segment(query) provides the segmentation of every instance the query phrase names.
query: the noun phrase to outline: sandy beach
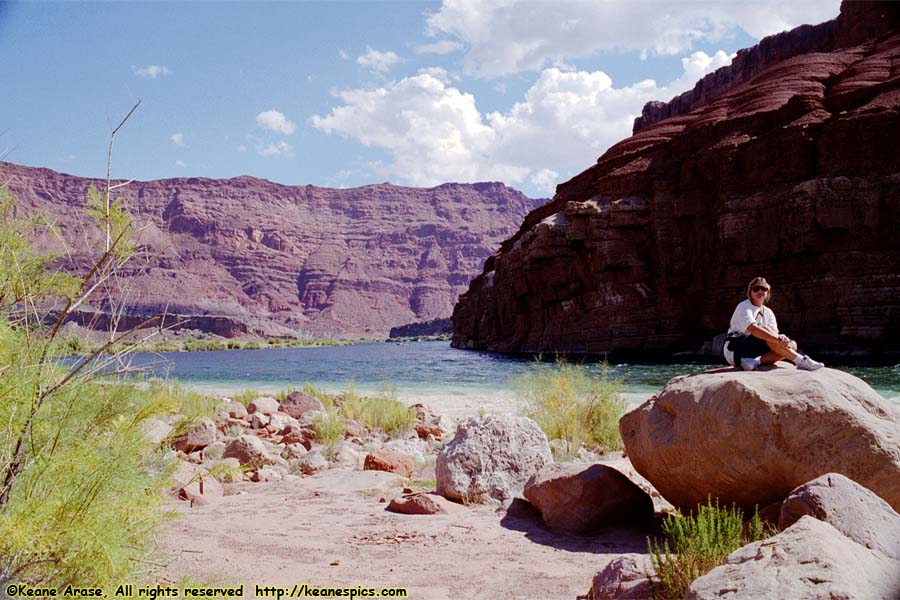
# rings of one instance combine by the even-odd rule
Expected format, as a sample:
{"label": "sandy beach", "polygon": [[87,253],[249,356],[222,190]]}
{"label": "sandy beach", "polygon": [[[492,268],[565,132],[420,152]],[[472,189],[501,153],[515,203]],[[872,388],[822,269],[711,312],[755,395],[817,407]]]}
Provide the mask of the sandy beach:
{"label": "sandy beach", "polygon": [[162,565],[153,574],[160,583],[176,584],[187,578],[195,583],[243,585],[251,598],[254,584],[282,586],[301,585],[343,587],[406,587],[410,598],[435,599],[480,598],[522,598],[571,599],[588,591],[593,575],[615,557],[627,553],[646,553],[646,530],[612,529],[593,536],[578,536],[545,530],[532,508],[515,503],[509,511],[483,506],[471,506],[464,514],[416,516],[388,513],[382,500],[401,494],[404,480],[393,474],[369,471],[330,470],[311,477],[266,484],[240,484],[213,505],[194,508],[178,505],[184,515],[168,526],[154,560]]}

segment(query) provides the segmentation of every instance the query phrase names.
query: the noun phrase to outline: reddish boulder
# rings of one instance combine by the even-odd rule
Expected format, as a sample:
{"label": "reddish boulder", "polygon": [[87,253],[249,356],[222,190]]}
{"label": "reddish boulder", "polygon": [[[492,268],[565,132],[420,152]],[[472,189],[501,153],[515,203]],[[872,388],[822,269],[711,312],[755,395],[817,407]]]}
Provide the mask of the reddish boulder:
{"label": "reddish boulder", "polygon": [[414,464],[411,458],[401,453],[388,450],[380,449],[369,454],[365,457],[364,464],[364,470],[373,470],[389,472],[398,474],[408,478],[414,474],[415,468]]}
{"label": "reddish boulder", "polygon": [[390,502],[386,509],[391,512],[414,515],[455,514],[469,512],[464,506],[454,503],[439,495],[430,493],[414,493],[395,498]]}
{"label": "reddish boulder", "polygon": [[320,400],[308,394],[298,391],[294,391],[279,405],[279,410],[296,419],[301,419],[306,412],[311,411],[316,411],[325,412],[325,406]]}
{"label": "reddish boulder", "polygon": [[173,443],[173,447],[181,452],[190,453],[203,448],[215,442],[216,434],[216,428],[214,422],[209,419],[201,419],[199,423],[190,427],[186,432],[176,438]]}
{"label": "reddish boulder", "polygon": [[524,491],[525,498],[540,511],[544,522],[549,528],[578,533],[589,533],[605,527],[616,526],[626,526],[649,521],[654,515],[653,501],[649,495],[619,471],[607,465],[601,464],[586,465],[574,463],[554,463],[544,467],[527,482]]}

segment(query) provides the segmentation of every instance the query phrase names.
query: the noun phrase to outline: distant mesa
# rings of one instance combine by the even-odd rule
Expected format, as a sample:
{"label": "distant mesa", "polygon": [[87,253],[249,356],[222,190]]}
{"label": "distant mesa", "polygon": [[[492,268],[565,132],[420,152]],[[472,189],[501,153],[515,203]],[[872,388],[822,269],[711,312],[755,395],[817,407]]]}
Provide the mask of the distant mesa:
{"label": "distant mesa", "polygon": [[404,338],[450,336],[452,333],[452,324],[448,317],[443,319],[435,319],[430,321],[413,323],[391,328],[388,338]]}
{"label": "distant mesa", "polygon": [[453,310],[453,346],[508,352],[555,352],[609,353],[647,358],[682,352],[711,352],[713,337],[726,331],[729,317],[751,278],[763,274],[775,287],[771,304],[782,328],[815,355],[845,355],[895,360],[900,354],[900,102],[900,2],[844,2],[838,19],[769,37],[667,104],[650,103],[635,124],[635,134],[612,147],[590,168],[558,187],[554,199],[531,212],[515,235],[503,242]]}
{"label": "distant mesa", "polygon": [[[448,318],[458,297],[502,240],[510,236],[528,212],[541,203],[499,183],[446,184],[431,188],[413,188],[382,184],[340,190],[310,186],[286,186],[247,176],[223,180],[187,178],[132,183],[117,190],[140,226],[139,255],[123,273],[129,291],[124,312],[129,323],[166,311],[171,320],[183,318],[185,326],[222,335],[331,336],[386,336],[393,326]],[[71,253],[61,267],[83,273],[91,263],[85,244],[86,218],[83,212],[89,185],[102,186],[104,182],[7,163],[0,163],[0,180],[18,200],[19,210],[28,215],[41,210],[55,221]],[[103,314],[109,299],[99,294],[78,318],[85,323],[106,323]],[[62,242],[50,237],[35,240],[42,250],[62,251]]]}

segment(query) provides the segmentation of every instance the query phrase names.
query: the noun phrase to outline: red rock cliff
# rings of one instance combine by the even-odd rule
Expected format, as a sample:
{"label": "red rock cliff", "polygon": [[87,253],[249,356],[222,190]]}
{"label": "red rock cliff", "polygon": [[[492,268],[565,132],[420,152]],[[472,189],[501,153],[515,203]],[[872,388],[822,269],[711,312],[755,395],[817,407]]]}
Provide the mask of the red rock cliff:
{"label": "red rock cliff", "polygon": [[[386,335],[392,326],[448,317],[456,300],[496,245],[510,234],[537,202],[499,183],[447,184],[425,190],[382,184],[342,190],[304,186],[284,186],[249,176],[225,180],[194,178],[131,183],[118,191],[141,227],[138,256],[127,270],[129,324],[168,307],[168,313],[190,317],[190,326],[228,335],[249,331],[270,334]],[[18,198],[17,209],[28,214],[41,209],[54,218],[73,253],[67,268],[83,271],[88,263],[84,242],[85,220],[82,210],[90,184],[102,189],[104,182],[0,162],[0,181]],[[105,308],[106,298],[97,297],[94,307]],[[52,238],[41,242],[58,250]]]}
{"label": "red rock cliff", "polygon": [[710,349],[712,337],[727,330],[728,320],[752,276],[763,275],[774,285],[773,307],[783,331],[799,339],[804,348],[830,354],[900,354],[900,29],[900,3],[845,3],[837,20],[775,36],[740,54],[734,65],[712,75],[669,105],[649,107],[636,125],[636,134],[611,148],[592,167],[558,187],[554,200],[529,214],[518,232],[503,244],[454,309],[454,346],[502,351],[558,351],[649,355]]}

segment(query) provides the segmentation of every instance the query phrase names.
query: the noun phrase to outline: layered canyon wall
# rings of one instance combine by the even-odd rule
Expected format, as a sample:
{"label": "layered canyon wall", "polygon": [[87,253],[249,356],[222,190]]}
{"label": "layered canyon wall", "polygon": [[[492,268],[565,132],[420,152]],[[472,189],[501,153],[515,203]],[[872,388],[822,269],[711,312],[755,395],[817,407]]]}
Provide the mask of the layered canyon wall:
{"label": "layered canyon wall", "polygon": [[807,26],[765,40],[667,105],[650,104],[635,124],[635,135],[610,148],[593,166],[559,187],[553,200],[530,213],[516,234],[501,245],[455,308],[453,346],[509,352],[550,352],[605,353],[650,357],[712,351],[712,339],[726,330],[734,306],[744,297],[747,281],[761,274],[773,285],[772,305],[783,331],[800,340],[802,348],[827,355],[897,357],[900,353],[900,38],[900,3],[844,3],[836,20],[813,27]]}
{"label": "layered canyon wall", "polygon": [[[190,178],[131,183],[115,191],[135,218],[138,252],[124,271],[126,325],[138,324],[144,316],[166,312],[190,327],[227,336],[241,335],[386,336],[391,327],[450,316],[454,302],[499,243],[513,233],[526,214],[539,203],[500,183],[448,184],[428,189],[381,184],[351,189],[332,189],[309,186],[284,186],[249,176],[225,180]],[[36,241],[42,248],[65,253],[64,268],[84,273],[91,261],[88,248],[99,248],[100,232],[90,227],[84,211],[89,185],[103,190],[106,182],[0,162],[0,181],[17,199],[17,212],[24,215],[44,212],[56,225],[62,240],[48,235]],[[101,315],[95,324],[105,326],[103,314],[112,308],[113,300],[100,294],[91,304]]]}

